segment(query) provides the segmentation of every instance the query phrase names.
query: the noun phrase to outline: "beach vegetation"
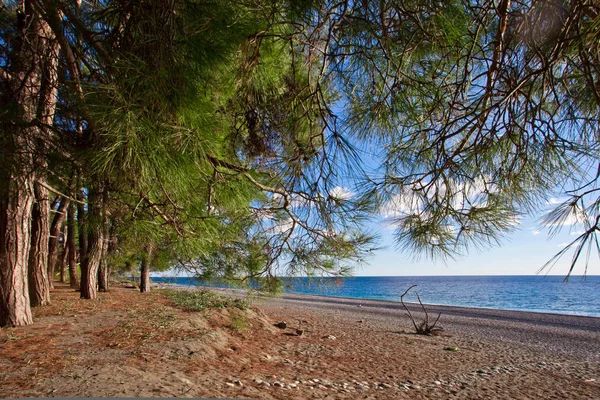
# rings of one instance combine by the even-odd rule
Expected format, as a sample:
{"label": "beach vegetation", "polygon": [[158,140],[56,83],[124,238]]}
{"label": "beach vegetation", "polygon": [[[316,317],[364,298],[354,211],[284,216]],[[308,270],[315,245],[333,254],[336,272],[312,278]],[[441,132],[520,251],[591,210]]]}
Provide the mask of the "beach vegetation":
{"label": "beach vegetation", "polygon": [[249,307],[249,303],[242,299],[235,299],[207,290],[194,290],[190,291],[184,290],[164,290],[164,293],[177,305],[191,311],[203,311],[229,308],[241,310],[245,310]]}
{"label": "beach vegetation", "polygon": [[242,333],[248,330],[250,326],[250,323],[248,319],[245,315],[241,314],[232,314],[230,317],[231,325],[230,325],[232,330],[239,333]]}

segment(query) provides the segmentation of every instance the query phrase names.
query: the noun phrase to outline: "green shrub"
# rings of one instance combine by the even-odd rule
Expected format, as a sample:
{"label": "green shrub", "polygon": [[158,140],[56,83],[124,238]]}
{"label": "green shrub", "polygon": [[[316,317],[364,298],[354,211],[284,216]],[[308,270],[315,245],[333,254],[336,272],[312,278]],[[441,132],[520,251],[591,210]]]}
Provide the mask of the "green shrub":
{"label": "green shrub", "polygon": [[231,323],[230,328],[234,331],[240,333],[244,332],[249,329],[250,324],[248,320],[245,316],[241,315],[233,315],[230,317]]}
{"label": "green shrub", "polygon": [[175,304],[191,311],[202,311],[214,309],[235,308],[242,310],[248,309],[249,305],[246,300],[234,299],[207,290],[197,291],[171,290],[164,290],[166,295],[175,302]]}

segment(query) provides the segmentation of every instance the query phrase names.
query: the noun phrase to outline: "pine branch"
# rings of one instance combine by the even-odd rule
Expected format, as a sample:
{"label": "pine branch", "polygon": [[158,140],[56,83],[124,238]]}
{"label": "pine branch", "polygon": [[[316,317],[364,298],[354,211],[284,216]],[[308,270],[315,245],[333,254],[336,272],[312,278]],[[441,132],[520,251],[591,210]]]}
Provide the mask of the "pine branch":
{"label": "pine branch", "polygon": [[40,180],[36,180],[36,183],[45,188],[61,196],[74,202],[79,204],[86,205],[87,203],[83,201],[77,199],[69,195],[67,195],[56,189],[45,182],[44,182]]}

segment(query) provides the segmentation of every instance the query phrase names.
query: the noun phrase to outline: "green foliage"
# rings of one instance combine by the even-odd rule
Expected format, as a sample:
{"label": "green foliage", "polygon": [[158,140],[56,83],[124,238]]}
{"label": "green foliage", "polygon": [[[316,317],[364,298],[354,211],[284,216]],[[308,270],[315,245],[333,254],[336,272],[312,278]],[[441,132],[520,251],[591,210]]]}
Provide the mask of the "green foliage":
{"label": "green foliage", "polygon": [[[52,183],[68,193],[72,175],[86,191],[102,185],[106,218],[108,231],[118,239],[110,252],[113,264],[134,265],[151,252],[152,269],[163,270],[177,266],[205,278],[213,277],[245,285],[251,280],[274,292],[282,289],[278,276],[295,274],[344,276],[366,261],[377,237],[362,227],[374,215],[384,214],[395,229],[399,247],[412,253],[443,258],[495,243],[513,229],[519,217],[539,208],[557,182],[565,180],[571,199],[547,218],[558,225],[568,216],[585,214],[586,234],[575,244],[577,254],[594,243],[599,221],[596,166],[598,157],[598,54],[594,50],[600,30],[598,15],[586,2],[574,1],[559,8],[547,2],[500,4],[493,1],[364,1],[333,3],[313,0],[290,2],[253,0],[142,2],[62,2],[36,5],[39,18],[47,18],[61,40],[57,111],[42,167]],[[17,2],[0,8],[0,64],[3,89],[8,88],[5,76],[12,69]],[[21,120],[18,98],[3,90],[0,147],[12,149],[12,128],[33,123]],[[363,149],[376,149],[375,165],[366,165],[361,158]],[[17,166],[12,157],[2,157],[3,171]]]}
{"label": "green foliage", "polygon": [[[414,2],[367,1],[332,5],[318,17],[307,22],[305,41],[314,36],[326,42],[313,42],[315,59],[323,47],[328,53],[320,55],[321,79],[334,81],[341,97],[343,128],[368,147],[381,149],[375,158],[379,162],[363,187],[364,201],[376,204],[397,230],[398,245],[412,254],[442,257],[465,253],[473,247],[497,243],[504,234],[511,232],[520,216],[538,210],[559,182],[565,182],[564,189],[581,188],[570,203],[588,211],[586,231],[593,232],[598,211],[586,205],[597,204],[596,195],[585,189],[596,191],[598,176],[592,177],[586,170],[596,171],[599,147],[597,137],[598,111],[600,104],[598,89],[600,59],[589,41],[598,39],[598,17],[596,11],[589,13],[589,4],[577,1],[559,6],[551,2],[522,3],[483,1]],[[583,192],[588,197],[585,207],[578,200]]]}
{"label": "green foliage", "polygon": [[231,316],[230,315],[231,325],[231,329],[236,332],[241,333],[242,333],[248,330],[250,326],[250,324],[248,320],[244,315],[239,315],[235,314]]}
{"label": "green foliage", "polygon": [[244,300],[236,299],[217,294],[211,291],[206,290],[198,291],[170,290],[164,290],[165,295],[174,301],[176,305],[184,308],[190,311],[206,311],[216,309],[233,308],[241,310],[245,310],[249,307],[249,303]]}

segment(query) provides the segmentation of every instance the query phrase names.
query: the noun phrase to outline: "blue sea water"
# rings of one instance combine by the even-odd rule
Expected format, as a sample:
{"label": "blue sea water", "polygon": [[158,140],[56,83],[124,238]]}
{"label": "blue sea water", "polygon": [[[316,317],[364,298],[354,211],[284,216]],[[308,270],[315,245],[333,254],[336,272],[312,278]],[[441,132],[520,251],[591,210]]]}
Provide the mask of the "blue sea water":
{"label": "blue sea water", "polygon": [[[310,279],[301,277],[293,278],[285,278],[286,292],[330,296],[380,300],[399,301],[399,297],[410,285],[417,285],[404,300],[415,302],[414,292],[418,292],[423,303],[456,306],[473,307],[593,316],[600,317],[600,276],[571,277],[567,283],[563,282],[563,276],[402,276],[398,277],[367,277]],[[192,278],[164,278],[153,277],[154,282],[169,282],[184,285],[206,285],[206,282],[198,283]]]}

